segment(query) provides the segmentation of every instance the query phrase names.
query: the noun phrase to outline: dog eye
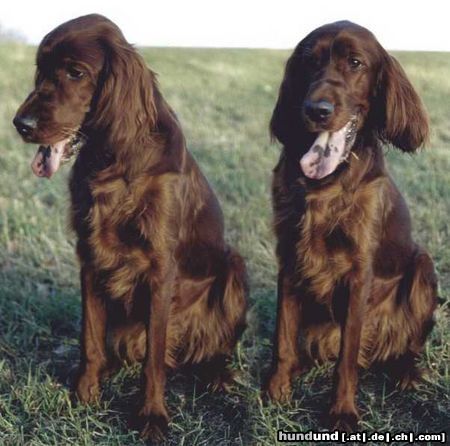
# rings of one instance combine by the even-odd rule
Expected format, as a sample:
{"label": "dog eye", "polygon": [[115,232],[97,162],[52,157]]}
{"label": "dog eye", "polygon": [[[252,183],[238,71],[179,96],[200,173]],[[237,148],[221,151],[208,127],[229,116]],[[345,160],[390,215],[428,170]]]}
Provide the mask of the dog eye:
{"label": "dog eye", "polygon": [[77,80],[81,79],[84,75],[84,72],[74,67],[69,67],[66,69],[67,73],[67,77],[72,80]]}
{"label": "dog eye", "polygon": [[348,62],[350,66],[352,69],[356,69],[362,66],[362,62],[358,59],[354,57],[350,57],[348,60]]}

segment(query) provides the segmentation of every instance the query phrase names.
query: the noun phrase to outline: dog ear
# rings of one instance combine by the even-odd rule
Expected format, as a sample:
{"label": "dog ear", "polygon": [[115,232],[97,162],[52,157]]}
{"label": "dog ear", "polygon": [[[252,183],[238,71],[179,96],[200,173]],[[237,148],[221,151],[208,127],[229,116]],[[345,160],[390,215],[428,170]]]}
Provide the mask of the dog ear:
{"label": "dog ear", "polygon": [[125,39],[120,30],[111,24],[111,28],[105,29],[100,40],[104,53],[104,65],[97,84],[97,91],[94,98],[93,113],[88,122],[97,128],[106,130],[111,142],[122,145],[127,143],[126,138],[127,134],[134,138],[141,132],[147,131],[155,127],[157,113],[154,98],[154,91],[155,75],[146,65],[143,59],[132,46]]}
{"label": "dog ear", "polygon": [[272,139],[276,139],[286,146],[299,143],[301,120],[301,103],[304,92],[304,86],[302,60],[298,47],[287,61],[285,69],[284,77],[279,90],[279,95],[270,122],[270,130]]}
{"label": "dog ear", "polygon": [[164,137],[166,142],[165,147],[165,154],[168,159],[172,160],[172,164],[175,160],[178,164],[173,167],[176,169],[180,168],[183,158],[182,154],[185,147],[185,138],[181,126],[175,113],[165,100],[160,91],[156,81],[155,81],[153,90],[154,94],[154,102],[156,110],[156,132]]}
{"label": "dog ear", "polygon": [[376,108],[377,114],[376,118],[379,136],[384,141],[392,144],[396,147],[406,152],[412,152],[422,146],[428,141],[429,129],[428,118],[421,100],[398,61],[393,57],[386,53],[379,81],[376,100],[380,104]]}
{"label": "dog ear", "polygon": [[105,57],[103,69],[99,79],[96,96],[94,100],[93,115],[89,121],[90,124],[105,130],[112,144],[126,147],[134,143],[139,135],[146,137],[150,131],[157,137],[161,137],[165,139],[164,150],[161,156],[166,159],[166,163],[161,163],[160,168],[164,167],[172,170],[178,170],[183,160],[183,153],[185,142],[181,127],[175,114],[163,97],[159,89],[156,75],[146,65],[144,60],[130,44],[126,41],[121,32],[114,24],[108,24],[111,28],[103,31],[101,41]]}

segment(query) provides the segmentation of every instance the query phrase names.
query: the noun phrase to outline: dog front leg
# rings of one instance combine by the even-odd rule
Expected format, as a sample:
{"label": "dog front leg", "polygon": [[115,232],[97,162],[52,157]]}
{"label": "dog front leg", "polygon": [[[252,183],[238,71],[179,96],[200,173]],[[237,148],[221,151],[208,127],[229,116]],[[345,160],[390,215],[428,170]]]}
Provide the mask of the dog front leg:
{"label": "dog front leg", "polygon": [[150,300],[150,313],[148,317],[147,332],[147,344],[146,357],[144,362],[142,375],[143,383],[143,403],[139,413],[139,422],[142,437],[158,441],[163,439],[166,433],[169,419],[164,397],[166,378],[165,358],[166,348],[166,336],[171,299],[173,294],[174,266],[167,266],[164,273],[150,280],[151,295]]}
{"label": "dog front leg", "polygon": [[349,300],[346,314],[341,325],[341,340],[339,357],[334,372],[332,405],[330,411],[330,423],[333,428],[353,432],[356,430],[359,418],[355,402],[358,378],[358,359],[362,326],[364,317],[366,304],[370,290],[372,278],[372,274],[369,268],[365,268],[354,273],[350,279]]}
{"label": "dog front leg", "polygon": [[287,275],[284,271],[280,271],[278,281],[278,298],[277,321],[273,350],[273,357],[271,375],[268,382],[267,389],[270,398],[276,401],[285,401],[290,399],[292,390],[291,385],[292,377],[298,372],[299,368],[298,337],[299,331],[301,305],[299,297],[295,292],[291,276]]}
{"label": "dog front leg", "polygon": [[82,303],[82,329],[80,346],[81,350],[81,359],[75,387],[76,394],[79,400],[83,403],[90,403],[98,397],[100,386],[100,377],[102,372],[107,364],[106,341],[106,312],[105,303],[102,297],[96,294],[94,288],[94,275],[91,269],[86,265],[82,267],[80,275],[81,279]]}

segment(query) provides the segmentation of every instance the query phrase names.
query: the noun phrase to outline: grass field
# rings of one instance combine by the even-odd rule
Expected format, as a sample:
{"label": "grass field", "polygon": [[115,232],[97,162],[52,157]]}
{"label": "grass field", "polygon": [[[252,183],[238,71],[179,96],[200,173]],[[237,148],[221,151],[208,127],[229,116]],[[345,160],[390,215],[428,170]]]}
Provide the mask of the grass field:
{"label": "grass field", "polygon": [[[218,194],[226,217],[227,237],[246,257],[250,272],[252,289],[248,328],[236,354],[235,366],[239,372],[239,382],[231,394],[198,394],[185,378],[176,375],[170,379],[167,393],[172,420],[168,445],[274,445],[277,430],[302,431],[323,429],[322,416],[329,400],[331,365],[313,369],[296,385],[294,403],[284,407],[262,404],[259,395],[260,382],[269,364],[271,341],[275,321],[276,276],[269,193],[271,172],[278,155],[278,147],[270,143],[267,128],[288,52],[262,50],[144,49],[143,53],[149,65],[159,73],[163,92],[180,117],[190,148]],[[68,167],[63,168],[51,181],[39,180],[31,174],[30,162],[36,148],[22,143],[13,130],[11,121],[15,111],[31,88],[35,48],[3,43],[0,47],[0,420],[0,445],[143,445],[137,434],[127,430],[127,416],[138,395],[139,367],[125,369],[105,385],[102,402],[95,407],[77,407],[70,403],[66,381],[78,358],[78,337],[80,329],[80,304],[78,275],[73,236],[67,229],[68,194],[67,183]],[[450,53],[398,53],[398,57],[426,103],[431,119],[433,132],[429,148],[417,156],[405,156],[392,149],[388,154],[391,169],[410,206],[416,239],[433,253],[440,279],[440,294],[445,300],[438,312],[438,323],[427,346],[423,361],[430,370],[429,381],[416,392],[399,393],[384,376],[362,371],[358,398],[362,416],[362,430],[432,432],[450,431],[450,335],[449,324],[450,264],[449,224],[450,208]]]}

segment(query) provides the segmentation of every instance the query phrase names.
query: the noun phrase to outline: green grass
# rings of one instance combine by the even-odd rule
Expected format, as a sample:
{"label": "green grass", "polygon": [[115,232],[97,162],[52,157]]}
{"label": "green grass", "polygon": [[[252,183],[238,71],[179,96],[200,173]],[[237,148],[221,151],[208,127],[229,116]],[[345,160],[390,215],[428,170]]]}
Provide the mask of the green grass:
{"label": "green grass", "polygon": [[[288,52],[262,50],[144,49],[143,53],[150,66],[159,73],[163,92],[180,117],[190,148],[218,194],[226,216],[227,238],[247,257],[252,287],[249,326],[235,359],[240,382],[229,395],[199,394],[186,378],[175,376],[170,379],[167,393],[172,420],[168,445],[274,445],[277,429],[304,430],[324,428],[321,418],[329,400],[331,365],[313,369],[296,385],[294,402],[290,406],[263,405],[259,397],[260,380],[269,363],[276,308],[274,240],[271,230],[270,179],[280,149],[270,143],[267,128]],[[102,402],[90,408],[72,406],[65,383],[77,361],[80,324],[80,305],[78,275],[73,236],[67,229],[68,195],[66,166],[50,181],[40,180],[33,176],[29,167],[35,148],[23,144],[13,130],[10,119],[32,86],[34,48],[12,44],[1,44],[0,52],[0,445],[143,445],[137,435],[127,429],[127,417],[138,396],[139,367],[123,370],[105,385]],[[410,206],[416,239],[432,252],[440,278],[440,294],[446,301],[438,311],[438,322],[422,360],[430,370],[430,381],[416,392],[399,393],[384,376],[362,371],[359,398],[363,430],[437,432],[449,429],[450,399],[449,361],[450,357],[449,303],[450,273],[449,217],[450,213],[450,107],[450,53],[398,53],[399,58],[427,105],[433,129],[430,147],[418,156],[406,156],[392,149],[388,154],[391,169]]]}

